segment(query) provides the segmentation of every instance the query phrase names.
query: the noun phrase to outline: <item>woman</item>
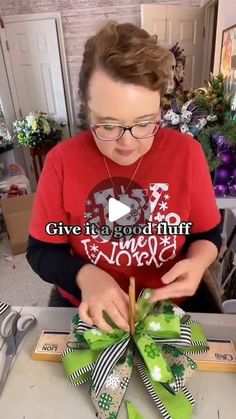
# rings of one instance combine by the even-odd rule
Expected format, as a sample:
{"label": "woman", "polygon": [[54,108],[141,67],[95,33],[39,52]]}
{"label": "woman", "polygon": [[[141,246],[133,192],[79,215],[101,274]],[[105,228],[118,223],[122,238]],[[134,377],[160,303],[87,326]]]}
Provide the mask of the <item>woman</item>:
{"label": "woman", "polygon": [[[38,186],[32,217],[27,257],[32,268],[46,281],[56,285],[56,289],[51,297],[50,305],[79,305],[79,316],[89,324],[94,324],[108,332],[112,330],[103,317],[105,311],[118,327],[129,330],[128,291],[129,277],[134,275],[138,292],[145,287],[153,288],[153,301],[170,298],[184,304],[198,289],[204,272],[216,258],[220,244],[220,215],[217,209],[207,163],[200,145],[197,141],[176,131],[160,127],[160,101],[167,88],[171,72],[171,59],[168,51],[156,44],[156,40],[145,31],[130,24],[119,24],[112,22],[107,24],[86,43],[80,75],[80,97],[87,111],[90,129],[58,145],[48,154]],[[191,235],[155,234],[154,228],[159,222],[175,225],[192,221]],[[111,197],[130,206],[130,214],[113,223],[109,219],[108,208]],[[114,227],[141,225],[149,224],[152,230],[144,234],[113,237]],[[56,227],[58,222],[68,226],[82,226],[80,234],[66,234],[64,230],[59,231]],[[91,224],[96,227],[107,226],[103,230],[85,230]],[[51,222],[54,228],[44,226]]]}

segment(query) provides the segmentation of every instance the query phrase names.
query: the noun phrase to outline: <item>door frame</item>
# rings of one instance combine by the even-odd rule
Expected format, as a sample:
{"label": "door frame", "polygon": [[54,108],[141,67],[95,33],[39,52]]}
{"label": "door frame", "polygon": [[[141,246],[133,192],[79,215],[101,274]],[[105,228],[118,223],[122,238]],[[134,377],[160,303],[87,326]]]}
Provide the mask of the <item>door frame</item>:
{"label": "door frame", "polygon": [[[43,20],[54,19],[56,23],[56,27],[57,31],[59,49],[63,80],[65,95],[66,106],[68,119],[68,127],[70,135],[73,136],[75,133],[75,125],[70,88],[66,56],[64,41],[62,21],[62,17],[60,12],[47,12],[43,13],[37,13],[16,15],[2,16],[3,23],[12,23],[26,21]],[[6,31],[3,27],[0,31],[0,36],[2,45],[3,53],[5,60],[7,72],[10,81],[10,85],[12,86],[11,92],[15,109],[16,118],[21,118],[21,115],[19,103],[15,86],[14,77],[11,65],[10,52],[9,54],[7,39],[6,35]]]}
{"label": "door frame", "polygon": [[205,81],[209,80],[209,76],[211,68],[213,73],[214,59],[214,55],[213,46],[215,45],[216,35],[216,28],[215,23],[217,23],[217,17],[218,15],[217,10],[218,4],[218,0],[211,0],[204,6],[205,12],[205,22],[203,48],[203,54],[202,81],[202,85],[204,85]]}
{"label": "door frame", "polygon": [[0,85],[1,99],[3,110],[4,116],[6,123],[8,129],[12,136],[13,132],[13,128],[12,124],[16,118],[15,110],[13,100],[11,93],[8,77],[7,73],[6,68],[3,51],[2,49],[2,45],[0,43],[0,75],[1,73],[0,81]]}

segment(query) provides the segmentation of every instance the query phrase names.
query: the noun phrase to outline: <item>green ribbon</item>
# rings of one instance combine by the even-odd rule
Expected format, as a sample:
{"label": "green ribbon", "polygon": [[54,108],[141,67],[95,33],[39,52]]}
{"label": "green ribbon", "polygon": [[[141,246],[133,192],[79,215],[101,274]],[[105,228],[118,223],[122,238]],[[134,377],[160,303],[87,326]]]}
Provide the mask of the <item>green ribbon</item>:
{"label": "green ribbon", "polygon": [[[68,349],[64,351],[62,360],[67,377],[72,385],[79,385],[86,381],[91,380],[90,394],[99,418],[105,419],[116,419],[132,373],[134,358],[145,386],[164,417],[168,419],[188,419],[192,417],[193,398],[185,386],[186,381],[196,369],[196,363],[187,355],[208,350],[207,342],[200,325],[194,322],[177,306],[167,301],[154,304],[150,302],[151,290],[145,289],[138,300],[138,313],[135,325],[135,334],[131,338],[130,334],[116,328],[109,334],[95,327],[91,327],[80,321],[78,314],[72,318],[72,328],[69,340],[67,344]],[[139,418],[138,413],[130,417]],[[126,408],[132,412],[132,407]]]}
{"label": "green ribbon", "polygon": [[126,405],[128,414],[128,419],[144,419],[142,415],[141,416],[135,407],[130,401],[126,401]]}

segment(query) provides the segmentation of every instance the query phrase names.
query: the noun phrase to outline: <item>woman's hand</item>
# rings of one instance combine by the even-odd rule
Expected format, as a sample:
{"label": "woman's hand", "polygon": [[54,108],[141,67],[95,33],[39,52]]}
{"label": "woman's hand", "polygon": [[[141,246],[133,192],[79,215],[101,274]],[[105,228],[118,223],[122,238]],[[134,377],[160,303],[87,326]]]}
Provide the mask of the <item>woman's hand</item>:
{"label": "woman's hand", "polygon": [[120,328],[126,331],[129,331],[129,299],[127,294],[123,291],[112,277],[106,272],[96,266],[88,264],[81,268],[76,277],[76,282],[82,293],[82,301],[79,307],[79,315],[82,321],[83,321],[90,325],[95,325],[106,332],[111,333],[113,328],[104,320],[104,312],[106,312],[113,322]]}
{"label": "woman's hand", "polygon": [[190,296],[194,295],[199,285],[205,270],[200,263],[198,258],[191,257],[180,261],[175,264],[161,279],[164,285],[163,287],[154,290],[152,297],[152,303],[160,300],[184,297],[185,296]]}

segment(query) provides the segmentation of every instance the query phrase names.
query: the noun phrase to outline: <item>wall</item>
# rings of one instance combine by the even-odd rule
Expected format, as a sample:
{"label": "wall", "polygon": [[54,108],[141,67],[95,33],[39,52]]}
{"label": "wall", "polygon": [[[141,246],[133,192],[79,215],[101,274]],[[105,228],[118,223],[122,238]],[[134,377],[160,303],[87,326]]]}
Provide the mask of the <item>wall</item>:
{"label": "wall", "polygon": [[140,0],[0,0],[0,9],[3,16],[33,13],[60,11],[62,16],[65,46],[66,50],[68,70],[74,110],[76,116],[79,110],[78,95],[78,77],[83,51],[83,46],[85,41],[104,20],[111,19],[121,22],[130,22],[139,25],[141,20],[140,7],[140,3],[173,4],[180,4],[184,6],[200,6],[201,2],[206,0],[164,0],[160,1]]}
{"label": "wall", "polygon": [[200,0],[200,6],[203,7],[212,0]]}
{"label": "wall", "polygon": [[217,74],[219,73],[220,59],[221,48],[222,38],[222,31],[226,28],[236,24],[236,0],[219,0],[218,17],[217,27],[216,40],[216,45],[214,63],[214,73]]}

